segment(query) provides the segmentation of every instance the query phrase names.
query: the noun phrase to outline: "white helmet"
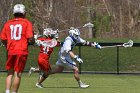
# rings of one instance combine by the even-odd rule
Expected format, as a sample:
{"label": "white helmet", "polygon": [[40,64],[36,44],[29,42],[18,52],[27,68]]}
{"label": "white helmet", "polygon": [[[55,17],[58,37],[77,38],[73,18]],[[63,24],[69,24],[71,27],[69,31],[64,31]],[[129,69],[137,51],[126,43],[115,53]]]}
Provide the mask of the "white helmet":
{"label": "white helmet", "polygon": [[25,13],[25,6],[22,4],[16,4],[13,9],[13,14],[18,13],[26,14]]}
{"label": "white helmet", "polygon": [[75,39],[78,39],[80,35],[80,33],[79,29],[73,28],[69,30],[69,36],[71,36]]}
{"label": "white helmet", "polygon": [[57,38],[55,39],[59,38],[58,31],[56,30],[52,30],[52,28],[46,28],[45,30],[44,28],[43,35],[45,35],[46,37]]}
{"label": "white helmet", "polygon": [[53,30],[52,33],[52,37],[58,39],[59,38],[58,29],[57,30]]}
{"label": "white helmet", "polygon": [[51,28],[46,28],[45,30],[44,28],[43,35],[44,35],[48,37],[50,36],[51,38],[52,30]]}

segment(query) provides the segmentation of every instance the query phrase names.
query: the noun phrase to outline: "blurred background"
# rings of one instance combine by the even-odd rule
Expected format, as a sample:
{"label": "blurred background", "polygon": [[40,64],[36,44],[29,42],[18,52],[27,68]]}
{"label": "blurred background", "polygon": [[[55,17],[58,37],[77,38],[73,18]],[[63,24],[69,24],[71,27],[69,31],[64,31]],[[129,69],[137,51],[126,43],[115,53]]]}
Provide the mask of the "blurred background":
{"label": "blurred background", "polygon": [[[12,9],[14,5],[18,3],[22,3],[26,6],[27,14],[27,18],[33,23],[35,32],[38,33],[42,34],[43,29],[46,27],[50,27],[54,29],[57,29],[62,30],[70,28],[71,26],[76,27],[83,26],[85,23],[90,22],[94,24],[94,26],[92,29],[88,28],[84,29],[81,29],[81,33],[83,37],[88,38],[139,38],[140,36],[140,0],[0,0],[1,1],[0,6],[0,29],[2,28],[4,23],[9,19],[13,17],[12,13]],[[60,33],[60,37],[64,37],[66,33]]]}
{"label": "blurred background", "polygon": [[[5,22],[13,17],[12,11],[15,4],[20,3],[25,4],[27,13],[27,17],[32,23],[34,28],[34,32],[42,35],[43,29],[49,27],[55,29],[63,30],[67,29],[71,27],[80,27],[89,22],[95,25],[93,28],[84,28],[80,29],[81,31],[81,37],[87,40],[96,41],[100,44],[107,42],[111,43],[112,42],[116,43],[119,42],[126,42],[130,39],[135,40],[133,42],[139,44],[140,40],[140,0],[1,0],[0,7],[0,28],[1,30]],[[119,68],[119,72],[138,73],[140,72],[140,57],[139,53],[140,51],[139,46],[135,48],[135,44],[133,48],[119,48],[119,54],[117,48],[110,48],[99,50],[95,49],[91,47],[84,46],[80,47],[78,45],[75,49],[75,52],[80,55],[84,60],[84,64],[79,64],[81,71],[103,72],[116,73]],[[28,58],[27,65],[25,69],[27,72],[31,66],[37,66],[37,61],[39,50],[38,46],[30,46],[29,49],[30,54]],[[4,47],[0,47],[0,71],[5,71],[4,67],[6,59],[6,51]],[[55,49],[50,61],[53,67],[55,67],[55,63],[58,57],[58,51],[60,47]],[[67,31],[60,33],[60,39],[63,40],[67,35]],[[118,58],[119,55],[119,60]]]}

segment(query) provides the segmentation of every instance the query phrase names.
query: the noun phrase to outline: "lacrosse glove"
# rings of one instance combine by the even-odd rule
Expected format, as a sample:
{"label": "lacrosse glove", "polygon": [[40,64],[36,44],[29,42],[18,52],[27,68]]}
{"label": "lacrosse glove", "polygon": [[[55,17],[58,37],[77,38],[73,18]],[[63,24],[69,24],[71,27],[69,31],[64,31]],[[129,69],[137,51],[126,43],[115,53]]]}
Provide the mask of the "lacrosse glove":
{"label": "lacrosse glove", "polygon": [[95,42],[94,44],[96,49],[101,49],[102,48],[99,44]]}
{"label": "lacrosse glove", "polygon": [[74,59],[80,63],[83,63],[83,60],[76,55],[75,54]]}

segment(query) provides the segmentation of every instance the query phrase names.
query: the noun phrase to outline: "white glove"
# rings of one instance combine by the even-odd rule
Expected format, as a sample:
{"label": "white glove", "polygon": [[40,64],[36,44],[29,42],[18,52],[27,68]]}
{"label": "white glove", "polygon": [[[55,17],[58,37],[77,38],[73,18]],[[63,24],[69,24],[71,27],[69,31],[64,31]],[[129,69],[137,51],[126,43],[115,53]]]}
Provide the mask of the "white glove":
{"label": "white glove", "polygon": [[59,38],[59,34],[57,32],[55,35],[56,40],[57,39]]}
{"label": "white glove", "polygon": [[80,63],[83,63],[83,60],[76,55],[75,54],[74,59]]}
{"label": "white glove", "polygon": [[39,47],[42,43],[42,41],[40,40],[35,40],[35,42]]}
{"label": "white glove", "polygon": [[38,36],[36,35],[34,35],[35,40],[37,40]]}

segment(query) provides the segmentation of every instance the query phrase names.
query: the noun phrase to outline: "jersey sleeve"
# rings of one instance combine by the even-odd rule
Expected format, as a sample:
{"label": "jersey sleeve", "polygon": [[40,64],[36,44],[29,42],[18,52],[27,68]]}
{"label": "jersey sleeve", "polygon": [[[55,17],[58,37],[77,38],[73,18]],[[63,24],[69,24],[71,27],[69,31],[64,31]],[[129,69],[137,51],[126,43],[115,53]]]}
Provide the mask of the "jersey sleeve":
{"label": "jersey sleeve", "polygon": [[27,38],[29,38],[33,37],[33,29],[32,25],[28,20],[27,22],[26,35]]}
{"label": "jersey sleeve", "polygon": [[6,29],[6,25],[4,25],[4,27],[0,33],[0,39],[5,40],[7,40]]}
{"label": "jersey sleeve", "polygon": [[86,40],[83,39],[79,37],[78,39],[78,43],[82,43],[82,44],[86,43]]}
{"label": "jersey sleeve", "polygon": [[73,49],[71,47],[72,43],[70,39],[66,39],[63,46],[64,47],[64,51],[67,53],[71,50]]}

